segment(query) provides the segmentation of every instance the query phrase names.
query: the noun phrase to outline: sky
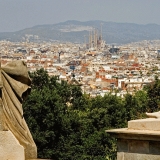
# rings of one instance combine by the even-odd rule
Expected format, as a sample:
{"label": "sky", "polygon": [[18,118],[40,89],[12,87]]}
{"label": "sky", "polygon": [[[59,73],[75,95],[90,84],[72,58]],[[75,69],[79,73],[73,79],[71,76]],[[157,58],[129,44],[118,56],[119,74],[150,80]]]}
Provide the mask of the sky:
{"label": "sky", "polygon": [[154,23],[160,25],[160,0],[0,0],[0,32],[9,32],[16,31],[27,28],[32,27],[36,25],[53,24],[70,20],[86,21],[93,20],[99,20],[116,22],[120,22],[124,23],[125,22],[130,23],[145,24]]}

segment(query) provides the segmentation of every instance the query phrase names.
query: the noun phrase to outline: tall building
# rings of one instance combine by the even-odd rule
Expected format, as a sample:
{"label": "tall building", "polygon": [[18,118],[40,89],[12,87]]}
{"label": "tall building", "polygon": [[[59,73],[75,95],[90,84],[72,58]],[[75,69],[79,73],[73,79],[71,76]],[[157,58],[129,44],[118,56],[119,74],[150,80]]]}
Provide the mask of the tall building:
{"label": "tall building", "polygon": [[102,31],[100,35],[97,29],[92,29],[94,30],[89,31],[89,41],[87,45],[86,43],[87,49],[89,49],[100,50],[106,46],[104,45],[106,45],[104,40],[102,40]]}

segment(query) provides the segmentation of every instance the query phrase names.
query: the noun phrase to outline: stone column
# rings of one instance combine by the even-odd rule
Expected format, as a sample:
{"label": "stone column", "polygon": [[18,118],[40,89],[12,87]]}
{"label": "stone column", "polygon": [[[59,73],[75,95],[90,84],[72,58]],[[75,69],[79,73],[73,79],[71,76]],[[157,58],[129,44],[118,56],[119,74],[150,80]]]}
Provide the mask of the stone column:
{"label": "stone column", "polygon": [[152,118],[146,118],[148,119],[135,120],[129,121],[128,124],[128,128],[116,129],[110,130],[105,131],[116,138],[117,138],[117,160],[149,160],[160,160],[160,119]]}

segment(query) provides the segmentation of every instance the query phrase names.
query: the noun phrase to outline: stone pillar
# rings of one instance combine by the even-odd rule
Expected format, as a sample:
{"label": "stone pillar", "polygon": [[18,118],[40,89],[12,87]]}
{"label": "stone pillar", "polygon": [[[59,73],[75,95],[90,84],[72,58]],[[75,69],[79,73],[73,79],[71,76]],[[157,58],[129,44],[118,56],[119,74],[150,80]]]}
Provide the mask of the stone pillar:
{"label": "stone pillar", "polygon": [[117,156],[117,160],[160,160],[160,119],[152,118],[146,118],[148,119],[133,120],[128,122],[128,128],[116,129],[110,130],[105,131],[116,138],[117,138],[117,151],[118,149]]}

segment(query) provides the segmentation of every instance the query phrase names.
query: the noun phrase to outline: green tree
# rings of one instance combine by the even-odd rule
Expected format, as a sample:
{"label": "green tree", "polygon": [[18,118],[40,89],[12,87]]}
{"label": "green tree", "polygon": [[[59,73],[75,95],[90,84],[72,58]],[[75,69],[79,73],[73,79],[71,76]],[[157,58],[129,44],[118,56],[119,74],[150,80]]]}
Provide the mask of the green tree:
{"label": "green tree", "polygon": [[[23,105],[24,109],[24,115],[38,148],[38,157],[41,158],[66,159],[104,159],[106,155],[107,136],[104,129],[105,123],[105,118],[99,122],[98,127],[94,119],[97,113],[101,116],[105,116],[103,109],[92,111],[90,108],[91,103],[90,99],[87,95],[83,95],[80,88],[77,86],[72,85],[68,85],[67,82],[63,81],[60,84],[57,80],[57,77],[48,77],[47,72],[41,69],[36,72],[31,74],[32,82],[32,89],[31,93],[28,98]],[[67,104],[68,101],[71,105],[69,107]]]}
{"label": "green tree", "polygon": [[48,85],[49,83],[49,76],[47,72],[48,71],[45,71],[42,67],[41,69],[36,71],[37,72],[30,73],[32,72],[29,73],[30,77],[32,80],[32,86],[31,84],[32,89],[36,89],[35,88],[39,90],[43,88],[43,87]]}
{"label": "green tree", "polygon": [[129,94],[127,94],[125,95],[124,104],[125,109],[126,119],[127,121],[132,120],[137,118],[138,112],[137,113],[138,104],[136,99],[133,95]]}
{"label": "green tree", "polygon": [[64,81],[59,81],[57,76],[50,77],[47,72],[42,69],[30,74],[32,81],[32,91],[28,98],[23,105],[24,109],[24,115],[38,148],[38,158],[47,158],[69,160],[75,159],[82,160],[101,160],[110,159],[114,160],[116,156],[116,140],[105,133],[105,130],[113,128],[119,128],[126,127],[128,120],[134,119],[140,116],[142,112],[146,111],[146,106],[148,95],[146,91],[140,91],[133,95],[127,94],[124,99],[115,95],[107,94],[103,97],[99,96],[92,98],[88,94],[83,94],[79,86],[71,85]]}
{"label": "green tree", "polygon": [[137,116],[136,119],[141,118],[147,117],[145,116],[145,112],[147,112],[148,110],[148,105],[147,107],[148,103],[148,96],[146,91],[144,90],[140,90],[136,92],[134,96],[136,103]]}

